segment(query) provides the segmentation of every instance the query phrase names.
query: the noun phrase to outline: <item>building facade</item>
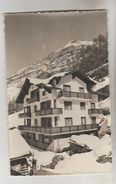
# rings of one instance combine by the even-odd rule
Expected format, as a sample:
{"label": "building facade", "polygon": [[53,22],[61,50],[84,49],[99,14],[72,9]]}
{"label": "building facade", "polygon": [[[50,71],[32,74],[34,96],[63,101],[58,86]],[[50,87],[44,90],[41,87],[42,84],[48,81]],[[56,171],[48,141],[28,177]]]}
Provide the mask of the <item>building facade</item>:
{"label": "building facade", "polygon": [[[17,98],[17,103],[24,103],[24,113],[19,114],[19,118],[24,118],[24,126],[19,126],[20,131],[28,143],[32,146],[43,149],[47,150],[48,149],[54,150],[52,143],[54,139],[57,139],[69,137],[74,134],[90,133],[98,131],[99,114],[102,114],[102,109],[97,109],[98,96],[91,91],[91,87],[96,83],[78,71],[77,71],[73,73],[60,73],[49,78],[40,80],[41,79],[26,79],[24,84]],[[52,144],[52,147],[49,145]]]}

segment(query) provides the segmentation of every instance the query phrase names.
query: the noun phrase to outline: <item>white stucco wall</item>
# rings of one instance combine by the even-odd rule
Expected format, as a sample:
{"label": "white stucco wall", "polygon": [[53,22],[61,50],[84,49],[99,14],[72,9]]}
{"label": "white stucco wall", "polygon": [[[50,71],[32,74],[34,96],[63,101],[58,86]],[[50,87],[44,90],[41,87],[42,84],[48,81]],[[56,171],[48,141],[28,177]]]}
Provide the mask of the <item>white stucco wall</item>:
{"label": "white stucco wall", "polygon": [[58,85],[56,86],[58,87],[62,89],[63,89],[63,85],[65,84],[66,85],[70,85],[71,87],[71,91],[75,92],[79,92],[79,87],[83,87],[84,88],[84,92],[87,93],[87,84],[83,82],[83,81],[76,77],[73,79],[72,80],[72,75],[67,75],[63,77],[62,77]]}

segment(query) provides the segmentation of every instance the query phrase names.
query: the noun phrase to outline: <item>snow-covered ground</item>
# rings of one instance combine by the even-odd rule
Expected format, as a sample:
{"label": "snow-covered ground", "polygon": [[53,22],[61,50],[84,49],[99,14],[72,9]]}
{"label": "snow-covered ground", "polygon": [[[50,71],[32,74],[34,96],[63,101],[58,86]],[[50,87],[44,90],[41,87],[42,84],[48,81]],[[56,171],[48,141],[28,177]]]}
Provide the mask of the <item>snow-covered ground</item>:
{"label": "snow-covered ground", "polygon": [[45,166],[51,163],[54,156],[58,155],[62,155],[64,158],[64,160],[58,162],[58,163],[55,167],[55,169],[48,169],[44,168],[44,170],[49,171],[53,173],[60,174],[69,174],[88,173],[102,173],[111,172],[112,164],[107,162],[107,163],[104,164],[96,162],[97,158],[100,156],[104,155],[108,156],[110,155],[112,151],[111,144],[111,139],[109,135],[106,135],[100,140],[96,137],[92,135],[82,135],[78,136],[72,136],[73,141],[74,140],[80,144],[85,144],[92,148],[93,150],[90,152],[78,154],[73,154],[75,155],[70,156],[66,153],[55,153],[47,151],[40,151],[33,148],[31,148],[31,151],[34,155],[35,159],[37,159],[37,167],[39,170],[41,165]]}
{"label": "snow-covered ground", "polygon": [[91,151],[91,152],[79,154],[75,154],[70,157],[65,158],[64,160],[59,162],[56,166],[54,170],[51,171],[53,172],[63,174],[70,174],[87,173],[102,173],[111,172],[111,163],[107,163],[103,164],[99,163],[96,162],[97,156],[96,158],[93,152],[94,151]]}

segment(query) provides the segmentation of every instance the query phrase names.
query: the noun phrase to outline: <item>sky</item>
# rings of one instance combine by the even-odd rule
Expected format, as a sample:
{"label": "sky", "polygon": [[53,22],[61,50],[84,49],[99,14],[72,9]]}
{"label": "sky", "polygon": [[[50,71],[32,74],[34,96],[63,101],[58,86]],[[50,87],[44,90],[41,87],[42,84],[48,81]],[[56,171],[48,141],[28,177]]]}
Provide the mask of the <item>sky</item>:
{"label": "sky", "polygon": [[37,62],[42,58],[46,56],[53,51],[62,47],[72,40],[91,41],[95,38],[100,34],[106,35],[107,31],[107,19],[106,12],[77,12],[55,13],[37,13],[13,14],[9,14],[5,16],[5,34],[6,56],[6,62],[7,74],[11,74],[20,69],[30,64]]}

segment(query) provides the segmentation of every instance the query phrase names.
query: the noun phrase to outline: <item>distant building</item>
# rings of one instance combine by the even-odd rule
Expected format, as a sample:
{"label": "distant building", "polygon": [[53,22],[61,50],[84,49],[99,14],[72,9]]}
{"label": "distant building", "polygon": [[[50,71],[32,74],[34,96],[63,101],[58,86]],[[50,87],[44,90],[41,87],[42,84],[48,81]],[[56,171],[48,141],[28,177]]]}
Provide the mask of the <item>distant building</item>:
{"label": "distant building", "polygon": [[91,91],[92,86],[96,84],[94,81],[87,77],[79,71],[71,73],[60,73],[46,79],[30,79],[26,78],[26,79],[16,101],[18,103],[24,103],[24,112],[18,115],[19,117],[24,119],[24,125],[19,127],[21,133],[29,144],[35,147],[40,148],[46,150],[54,150],[54,146],[52,143],[54,139],[58,139],[62,138],[69,137],[73,134],[77,134],[88,133],[96,132],[98,130],[98,126],[97,121],[98,123],[99,114],[102,114],[102,109],[97,108],[98,97],[96,93]]}

